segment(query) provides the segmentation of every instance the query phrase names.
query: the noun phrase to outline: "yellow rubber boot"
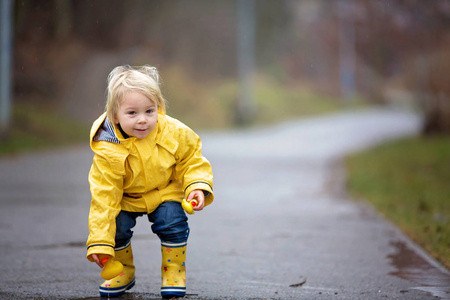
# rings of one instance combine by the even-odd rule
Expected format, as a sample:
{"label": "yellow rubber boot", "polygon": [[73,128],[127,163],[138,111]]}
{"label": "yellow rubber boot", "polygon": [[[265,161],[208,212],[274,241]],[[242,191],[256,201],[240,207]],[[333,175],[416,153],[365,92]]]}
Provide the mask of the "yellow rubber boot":
{"label": "yellow rubber boot", "polygon": [[162,256],[162,261],[161,272],[162,276],[161,293],[162,298],[182,297],[186,295],[186,276],[185,270],[186,248],[186,243],[176,244],[163,242],[161,246]]}
{"label": "yellow rubber boot", "polygon": [[115,250],[115,260],[121,262],[123,265],[123,269],[122,273],[110,280],[106,280],[103,284],[100,285],[99,290],[101,296],[116,297],[124,294],[125,292],[133,287],[135,283],[135,267],[133,261],[133,255],[131,246],[130,242],[125,246]]}

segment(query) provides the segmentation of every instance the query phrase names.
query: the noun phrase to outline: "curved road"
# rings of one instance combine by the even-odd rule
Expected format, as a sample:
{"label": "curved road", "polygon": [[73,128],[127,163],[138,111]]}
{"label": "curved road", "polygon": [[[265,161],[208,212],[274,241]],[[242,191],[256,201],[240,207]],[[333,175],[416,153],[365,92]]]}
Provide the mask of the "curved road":
{"label": "curved road", "polygon": [[[420,120],[416,115],[398,110],[374,109],[361,112],[349,112],[315,118],[291,121],[264,128],[222,132],[202,132],[204,153],[212,162],[215,174],[216,202],[203,211],[190,217],[191,235],[189,242],[187,266],[189,298],[213,299],[450,299],[450,274],[446,270],[365,204],[348,198],[344,190],[345,173],[340,163],[341,158],[350,153],[393,139],[416,134],[420,126]],[[0,160],[0,242],[1,256],[0,299],[98,299],[99,269],[84,258],[89,196],[87,174],[93,156],[86,145],[78,148],[61,149],[8,157]],[[147,221],[142,217],[136,226],[133,245],[137,270],[137,285],[124,299],[159,299],[160,259],[159,241],[151,232]]]}

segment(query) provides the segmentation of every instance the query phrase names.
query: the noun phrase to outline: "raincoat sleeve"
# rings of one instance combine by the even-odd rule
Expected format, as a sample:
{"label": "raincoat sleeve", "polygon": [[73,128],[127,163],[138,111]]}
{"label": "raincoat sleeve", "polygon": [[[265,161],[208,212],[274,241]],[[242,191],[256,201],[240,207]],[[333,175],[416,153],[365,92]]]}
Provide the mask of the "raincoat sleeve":
{"label": "raincoat sleeve", "polygon": [[202,143],[199,137],[195,132],[188,128],[184,128],[184,130],[180,136],[179,141],[179,146],[175,157],[177,162],[175,169],[176,177],[182,181],[186,199],[191,191],[198,189],[205,191],[205,206],[210,204],[214,201],[213,186],[213,175],[211,166],[208,160],[203,156],[201,151],[202,147]]}
{"label": "raincoat sleeve", "polygon": [[116,229],[116,224],[115,220],[121,209],[121,202],[123,195],[123,175],[121,171],[114,167],[114,162],[109,161],[104,157],[95,153],[92,166],[89,173],[89,180],[92,199],[89,215],[89,236],[87,242],[88,249],[87,254],[88,260],[93,261],[91,255],[95,253],[98,254],[106,254],[114,256],[115,237]]}

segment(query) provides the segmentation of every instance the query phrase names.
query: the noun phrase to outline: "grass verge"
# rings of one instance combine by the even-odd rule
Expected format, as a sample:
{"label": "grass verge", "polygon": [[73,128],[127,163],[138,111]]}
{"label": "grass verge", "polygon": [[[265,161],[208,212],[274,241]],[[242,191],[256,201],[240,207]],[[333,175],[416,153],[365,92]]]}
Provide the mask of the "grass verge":
{"label": "grass verge", "polygon": [[66,116],[46,108],[32,104],[14,103],[13,115],[12,117],[13,123],[6,139],[2,140],[0,144],[0,154],[6,154],[65,145],[84,141],[88,142],[89,138],[89,127],[69,118]]}
{"label": "grass verge", "polygon": [[366,199],[371,203],[388,219],[399,226],[410,238],[420,245],[450,270],[450,140],[448,136],[418,137],[390,143],[362,153],[357,154],[346,159],[346,164],[348,171],[348,189],[353,197]]}
{"label": "grass verge", "polygon": [[[168,114],[183,121],[194,129],[219,129],[236,127],[237,110],[239,94],[239,87],[236,79],[226,79],[210,80],[199,85],[189,73],[175,66],[166,70],[164,77],[163,92],[169,101]],[[300,84],[292,85],[284,84],[271,77],[261,74],[255,77],[253,88],[253,98],[249,108],[246,126],[270,125],[281,120],[318,115],[350,109],[360,108],[365,106],[363,99],[355,99],[349,104],[344,103],[339,97],[316,93],[306,85]]]}

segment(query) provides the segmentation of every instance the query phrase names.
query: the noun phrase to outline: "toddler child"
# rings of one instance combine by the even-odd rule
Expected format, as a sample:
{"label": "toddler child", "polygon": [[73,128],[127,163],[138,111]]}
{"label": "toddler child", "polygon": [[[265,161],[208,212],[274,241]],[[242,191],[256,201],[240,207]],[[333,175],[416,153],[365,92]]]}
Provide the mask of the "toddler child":
{"label": "toddler child", "polygon": [[166,115],[165,104],[159,85],[159,75],[156,68],[148,66],[135,68],[128,66],[119,66],[112,70],[108,77],[106,112],[99,117],[93,124],[90,135],[90,144],[94,154],[93,162],[89,174],[90,189],[92,198],[89,216],[89,236],[87,242],[87,259],[103,268],[99,255],[109,255],[124,264],[123,272],[116,277],[101,284],[99,290],[101,296],[120,296],[135,285],[135,267],[130,243],[137,217],[147,215],[152,230],[161,240],[162,261],[161,270],[162,275],[161,294],[163,298],[182,297],[186,292],[185,260],[189,228],[186,215],[181,205],[182,199],[198,201],[193,210],[199,211],[214,200],[212,188],[213,180],[211,165],[201,152],[202,144],[197,134],[181,122]]}

